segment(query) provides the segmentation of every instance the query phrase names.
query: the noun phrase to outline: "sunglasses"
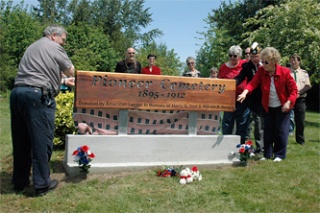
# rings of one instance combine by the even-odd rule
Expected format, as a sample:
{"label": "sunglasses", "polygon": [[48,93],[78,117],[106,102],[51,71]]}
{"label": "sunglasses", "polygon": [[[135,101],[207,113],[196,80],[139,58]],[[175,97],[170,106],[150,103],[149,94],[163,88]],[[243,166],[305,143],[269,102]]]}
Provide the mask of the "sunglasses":
{"label": "sunglasses", "polygon": [[261,63],[268,65],[270,63],[267,61],[261,61]]}
{"label": "sunglasses", "polygon": [[194,63],[194,62],[188,62],[187,65],[195,64]]}
{"label": "sunglasses", "polygon": [[231,57],[235,58],[239,57],[237,55],[233,55],[229,54],[230,59]]}
{"label": "sunglasses", "polygon": [[250,53],[251,52],[246,52],[245,55],[249,55]]}

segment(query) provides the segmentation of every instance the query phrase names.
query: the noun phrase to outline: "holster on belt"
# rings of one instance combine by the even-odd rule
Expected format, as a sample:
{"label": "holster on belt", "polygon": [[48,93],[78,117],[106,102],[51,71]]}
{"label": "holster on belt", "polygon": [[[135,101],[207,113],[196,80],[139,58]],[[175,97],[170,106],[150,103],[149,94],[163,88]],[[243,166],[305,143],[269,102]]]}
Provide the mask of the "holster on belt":
{"label": "holster on belt", "polygon": [[42,100],[46,100],[47,97],[52,98],[54,98],[55,91],[54,93],[53,89],[49,89],[45,87],[43,87],[41,88],[42,92]]}

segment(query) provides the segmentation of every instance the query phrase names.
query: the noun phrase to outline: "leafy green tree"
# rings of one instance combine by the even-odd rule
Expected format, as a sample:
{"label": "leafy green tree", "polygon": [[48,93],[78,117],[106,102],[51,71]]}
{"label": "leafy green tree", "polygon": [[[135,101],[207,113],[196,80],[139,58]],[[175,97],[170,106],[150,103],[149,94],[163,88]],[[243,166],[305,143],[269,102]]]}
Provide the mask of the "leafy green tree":
{"label": "leafy green tree", "polygon": [[79,23],[86,23],[90,25],[92,24],[92,20],[93,18],[91,14],[92,14],[92,10],[93,8],[90,1],[86,0],[72,0],[69,5],[68,8],[69,14],[73,14],[70,19],[70,21],[65,23],[67,25],[71,24],[72,23],[76,25]]}
{"label": "leafy green tree", "polygon": [[33,6],[33,13],[38,20],[42,23],[47,25],[52,23],[56,23],[65,24],[68,22],[70,15],[69,17],[68,4],[68,0],[38,0],[39,4],[38,6]]}
{"label": "leafy green tree", "polygon": [[[243,28],[243,24],[247,18],[255,16],[256,12],[270,4],[276,4],[280,1],[255,0],[244,0],[239,2],[231,3],[229,0],[229,4],[222,2],[219,8],[212,10],[212,14],[213,15],[209,14],[207,19],[211,27],[216,28],[220,30],[223,30],[225,34],[232,43],[226,48],[228,49],[232,45],[241,43],[243,39],[243,33],[254,30],[257,26],[253,26],[249,29]],[[247,43],[243,45],[248,45]]]}
{"label": "leafy green tree", "polygon": [[[38,0],[39,4],[35,7],[33,7],[33,14],[42,24],[57,23],[67,26],[72,25],[76,26],[81,25],[84,23],[95,29],[102,29],[104,34],[109,38],[109,43],[113,48],[120,59],[123,52],[125,50],[136,43],[148,44],[153,42],[154,39],[162,35],[162,32],[157,28],[141,34],[141,30],[149,25],[152,21],[151,15],[148,8],[144,7],[145,0],[61,0]],[[82,49],[80,54],[89,54],[90,50]],[[91,65],[88,69],[93,69]]]}
{"label": "leafy green tree", "polygon": [[65,46],[66,51],[74,64],[77,70],[106,71],[113,71],[116,63],[118,59],[116,52],[111,45],[109,39],[103,32],[102,28],[95,28],[90,26],[85,23],[80,23],[80,22],[76,25],[71,25],[67,27],[68,35],[67,43]]}
{"label": "leafy green tree", "polygon": [[1,0],[0,23],[1,29],[0,39],[1,63],[0,70],[1,90],[5,90],[9,87],[12,87],[12,80],[16,75],[17,69],[21,58],[24,52],[29,45],[42,36],[41,32],[43,29],[40,23],[34,20],[31,15],[27,11],[27,9],[23,7],[23,4],[19,4],[15,6],[12,6],[12,1],[4,2],[6,1]]}
{"label": "leafy green tree", "polygon": [[118,53],[121,53],[129,47],[135,45],[133,44],[139,41],[142,41],[142,43],[151,42],[149,38],[153,39],[161,35],[161,31],[156,29],[144,34],[141,33],[141,29],[147,27],[152,21],[151,15],[153,15],[149,13],[149,8],[144,9],[144,5],[145,1],[143,0],[95,0],[91,3],[93,8],[92,10],[93,24],[96,26],[103,27],[104,33],[110,37],[111,43]]}
{"label": "leafy green tree", "polygon": [[264,45],[262,46],[272,46],[278,49],[282,55],[282,64],[285,64],[293,53],[297,53],[302,56],[303,67],[309,71],[309,74],[312,74],[311,81],[318,83],[320,82],[320,45],[319,47],[320,39],[320,5],[318,0],[291,0],[284,4],[280,4],[279,6],[270,6],[263,9],[258,12],[255,17],[248,19],[244,26],[247,27],[254,25],[260,25],[259,29],[256,30],[249,33],[245,33],[246,38],[244,41],[251,43],[253,41],[258,41]]}
{"label": "leafy green tree", "polygon": [[203,37],[205,41],[198,52],[197,57],[197,68],[202,72],[204,76],[209,76],[209,69],[214,66],[218,68],[225,62],[228,60],[227,53],[231,45],[241,45],[244,50],[250,43],[246,42],[242,42],[244,38],[243,34],[248,31],[251,31],[260,26],[250,26],[250,28],[244,29],[243,24],[247,18],[255,16],[256,12],[270,4],[276,4],[280,1],[252,0],[246,0],[233,3],[221,2],[220,8],[213,9],[211,14],[209,14],[206,20],[205,20],[209,26],[207,32],[200,33]]}

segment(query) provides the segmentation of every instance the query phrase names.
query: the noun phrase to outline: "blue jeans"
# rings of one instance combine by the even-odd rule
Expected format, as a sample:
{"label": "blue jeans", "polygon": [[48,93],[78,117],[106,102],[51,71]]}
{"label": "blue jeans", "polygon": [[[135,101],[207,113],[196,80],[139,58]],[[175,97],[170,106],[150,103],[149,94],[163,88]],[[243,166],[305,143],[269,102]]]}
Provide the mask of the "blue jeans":
{"label": "blue jeans", "polygon": [[233,112],[224,112],[222,123],[222,130],[224,135],[232,134],[232,132],[234,124],[234,120],[236,120],[236,135],[240,135],[241,139],[241,143],[244,144],[246,139],[246,134],[250,119],[250,110],[245,103],[236,102],[236,110]]}
{"label": "blue jeans", "polygon": [[54,124],[56,104],[54,98],[47,97],[42,99],[42,92],[40,88],[28,87],[15,87],[12,91],[10,99],[11,119],[12,138],[13,150],[13,172],[12,183],[17,187],[24,187],[29,185],[29,179],[31,167],[32,165],[33,183],[35,189],[48,187],[51,181],[50,176],[50,171],[49,162],[52,154],[54,134]]}
{"label": "blue jeans", "polygon": [[290,114],[290,120],[289,133],[293,133],[293,132],[295,128],[295,115],[293,109]]}

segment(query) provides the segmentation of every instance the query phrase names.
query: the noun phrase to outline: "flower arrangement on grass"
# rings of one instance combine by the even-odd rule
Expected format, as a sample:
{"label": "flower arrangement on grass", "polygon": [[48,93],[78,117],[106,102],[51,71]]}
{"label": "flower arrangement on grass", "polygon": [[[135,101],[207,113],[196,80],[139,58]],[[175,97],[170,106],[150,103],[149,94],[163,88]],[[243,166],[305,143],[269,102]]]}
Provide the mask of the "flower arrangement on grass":
{"label": "flower arrangement on grass", "polygon": [[241,164],[245,166],[247,165],[247,163],[248,159],[252,157],[254,155],[253,152],[254,154],[254,149],[252,141],[249,141],[245,142],[245,144],[239,144],[235,147],[239,148],[240,160]]}
{"label": "flower arrangement on grass", "polygon": [[171,167],[163,166],[163,169],[161,170],[156,171],[157,176],[162,177],[175,177],[179,176],[182,166],[179,167],[181,168],[176,168],[173,166]]}
{"label": "flower arrangement on grass", "polygon": [[74,151],[72,155],[74,156],[74,161],[77,162],[78,162],[79,166],[83,172],[84,172],[88,173],[91,166],[89,163],[90,163],[95,156],[94,153],[92,153],[87,145],[86,145],[78,147],[75,151]]}

